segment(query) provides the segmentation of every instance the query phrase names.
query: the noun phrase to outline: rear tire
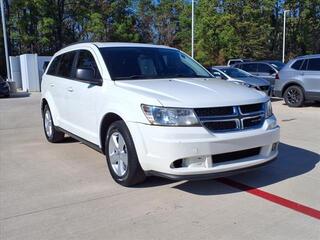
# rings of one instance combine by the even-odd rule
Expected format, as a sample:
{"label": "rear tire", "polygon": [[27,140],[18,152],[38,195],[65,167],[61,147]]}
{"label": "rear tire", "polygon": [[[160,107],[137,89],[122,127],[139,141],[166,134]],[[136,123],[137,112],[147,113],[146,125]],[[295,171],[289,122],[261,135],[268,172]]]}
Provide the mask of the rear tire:
{"label": "rear tire", "polygon": [[285,91],[283,96],[286,104],[290,107],[299,107],[303,106],[304,100],[304,92],[302,88],[296,85],[295,85],[288,87]]}
{"label": "rear tire", "polygon": [[105,143],[105,150],[106,158],[110,173],[114,180],[121,185],[128,187],[140,183],[144,181],[146,177],[143,170],[140,165],[134,144],[130,133],[124,121],[117,121],[112,123],[108,130]]}
{"label": "rear tire", "polygon": [[46,137],[49,142],[54,143],[60,142],[64,140],[64,133],[58,130],[54,124],[52,117],[51,112],[48,105],[47,104],[44,108],[43,113],[43,122],[44,132]]}

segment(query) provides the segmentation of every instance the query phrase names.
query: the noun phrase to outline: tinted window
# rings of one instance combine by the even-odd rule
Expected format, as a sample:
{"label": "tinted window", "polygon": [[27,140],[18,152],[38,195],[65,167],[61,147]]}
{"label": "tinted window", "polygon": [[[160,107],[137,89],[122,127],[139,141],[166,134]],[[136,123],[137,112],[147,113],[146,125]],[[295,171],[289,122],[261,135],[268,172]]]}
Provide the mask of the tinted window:
{"label": "tinted window", "polygon": [[301,70],[306,70],[307,68],[308,63],[308,59],[305,59],[300,69]]}
{"label": "tinted window", "polygon": [[235,68],[224,68],[220,70],[222,71],[229,76],[233,78],[240,78],[252,76],[252,75],[242,70]]}
{"label": "tinted window", "polygon": [[71,77],[72,69],[75,53],[76,52],[67,52],[69,53],[62,54],[61,57],[57,74],[59,76],[69,78]]}
{"label": "tinted window", "polygon": [[320,71],[320,58],[311,58],[313,59],[309,59],[308,64],[308,70],[311,71]]}
{"label": "tinted window", "polygon": [[94,70],[95,75],[95,79],[101,79],[101,76],[95,60],[94,59],[93,55],[88,51],[86,50],[81,50],[79,53],[78,61],[77,65],[77,69],[80,68],[86,69],[89,68]]}
{"label": "tinted window", "polygon": [[204,68],[188,56],[177,50],[173,49],[146,47],[108,47],[99,49],[101,52],[110,74],[113,80],[130,79],[142,79],[165,78],[172,78],[176,77],[183,78],[195,77],[204,78],[202,77],[210,78],[212,77]]}
{"label": "tinted window", "polygon": [[298,60],[290,67],[297,70],[299,70],[303,61],[304,60]]}
{"label": "tinted window", "polygon": [[61,58],[61,55],[58,56],[54,59],[50,65],[49,69],[48,70],[47,74],[54,75],[56,75],[58,65]]}
{"label": "tinted window", "polygon": [[243,61],[237,60],[232,60],[228,62],[230,63],[228,64],[232,65]]}
{"label": "tinted window", "polygon": [[257,70],[257,64],[253,63],[251,64],[243,64],[242,67],[243,70],[249,72],[256,72]]}
{"label": "tinted window", "polygon": [[276,72],[270,67],[270,66],[266,64],[261,63],[259,64],[258,65],[258,72],[266,73],[271,74]]}
{"label": "tinted window", "polygon": [[233,67],[240,69],[242,69],[242,65],[240,64],[235,64]]}

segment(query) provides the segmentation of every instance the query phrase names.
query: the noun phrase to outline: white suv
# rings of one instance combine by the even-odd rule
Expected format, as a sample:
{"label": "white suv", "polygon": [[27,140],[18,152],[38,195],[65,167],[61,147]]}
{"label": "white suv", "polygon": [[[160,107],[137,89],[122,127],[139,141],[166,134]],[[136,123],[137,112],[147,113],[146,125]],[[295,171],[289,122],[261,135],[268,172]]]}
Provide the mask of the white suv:
{"label": "white suv", "polygon": [[74,137],[106,155],[110,172],[115,181],[125,186],[129,186],[141,182],[149,175],[157,175],[175,179],[188,179],[211,178],[233,174],[262,165],[276,158],[278,153],[279,127],[272,112],[270,100],[264,93],[225,81],[215,80],[209,72],[198,63],[184,53],[174,48],[144,44],[116,43],[82,43],[66,47],[55,54],[43,76],[41,105],[45,135],[50,142],[62,141],[65,134]]}

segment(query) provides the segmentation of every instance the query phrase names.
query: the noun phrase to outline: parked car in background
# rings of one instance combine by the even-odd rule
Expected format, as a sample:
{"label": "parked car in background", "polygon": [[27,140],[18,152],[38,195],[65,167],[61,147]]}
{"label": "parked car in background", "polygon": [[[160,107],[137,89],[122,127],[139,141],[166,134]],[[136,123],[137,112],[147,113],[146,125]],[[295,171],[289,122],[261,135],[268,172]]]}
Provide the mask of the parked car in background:
{"label": "parked car in background", "polygon": [[294,59],[290,61],[283,67],[279,73],[279,78],[275,82],[274,91],[274,95],[278,97],[283,97],[287,105],[291,107],[298,107],[302,106],[305,101],[310,100],[320,101],[320,54],[312,55],[302,56]]}
{"label": "parked car in background", "polygon": [[240,69],[226,66],[214,66],[216,67],[211,67],[207,69],[212,73],[215,78],[219,78],[225,80],[251,88],[255,88],[256,89],[265,92],[268,96],[271,92],[271,89],[270,84],[267,80],[259,78],[256,77]]}
{"label": "parked car in background", "polygon": [[10,95],[10,87],[8,82],[0,76],[0,96],[9,97]]}
{"label": "parked car in background", "polygon": [[65,133],[81,141],[106,155],[106,160],[112,177],[119,185],[130,186],[141,182],[149,175],[157,175],[173,179],[194,179],[213,178],[237,173],[266,164],[277,157],[280,129],[273,114],[270,98],[263,93],[225,81],[217,80],[202,66],[184,53],[174,48],[145,44],[123,43],[82,43],[68,46],[55,54],[43,76],[41,106],[44,132],[48,142],[58,142],[63,140]]}
{"label": "parked car in background", "polygon": [[269,81],[271,85],[272,89],[277,75],[278,71],[279,73],[279,68],[274,65],[267,62],[244,62],[242,63],[238,63],[232,66],[241,69],[257,77],[265,79]]}
{"label": "parked car in background", "polygon": [[275,60],[263,60],[258,62],[264,62],[268,63],[272,65],[279,71],[285,66],[285,63],[281,62],[283,61]]}
{"label": "parked car in background", "polygon": [[237,63],[245,62],[254,61],[251,59],[245,59],[239,58],[237,59],[232,59],[228,60],[227,65],[228,66],[230,66]]}

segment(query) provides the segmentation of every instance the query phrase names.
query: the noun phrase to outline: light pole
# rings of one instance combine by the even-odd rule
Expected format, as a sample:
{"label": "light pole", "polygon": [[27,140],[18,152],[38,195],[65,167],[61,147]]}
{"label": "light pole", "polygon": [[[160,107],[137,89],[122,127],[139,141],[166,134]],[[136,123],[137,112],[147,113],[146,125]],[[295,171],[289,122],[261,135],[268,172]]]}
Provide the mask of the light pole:
{"label": "light pole", "polygon": [[194,0],[192,0],[192,17],[191,32],[191,57],[194,58]]}
{"label": "light pole", "polygon": [[284,64],[285,60],[285,42],[286,26],[286,13],[290,11],[288,10],[284,10],[283,16],[284,14],[283,27],[283,48],[282,61]]}
{"label": "light pole", "polygon": [[11,81],[10,73],[9,62],[8,45],[7,44],[6,25],[5,20],[4,7],[3,0],[0,0],[1,9],[2,21],[3,38],[5,51],[6,62],[7,76],[8,81]]}

